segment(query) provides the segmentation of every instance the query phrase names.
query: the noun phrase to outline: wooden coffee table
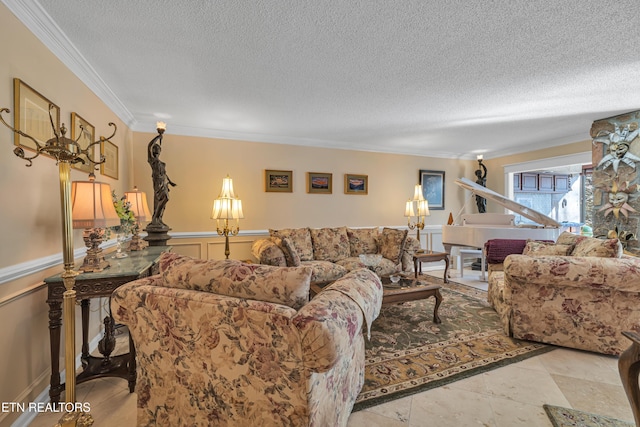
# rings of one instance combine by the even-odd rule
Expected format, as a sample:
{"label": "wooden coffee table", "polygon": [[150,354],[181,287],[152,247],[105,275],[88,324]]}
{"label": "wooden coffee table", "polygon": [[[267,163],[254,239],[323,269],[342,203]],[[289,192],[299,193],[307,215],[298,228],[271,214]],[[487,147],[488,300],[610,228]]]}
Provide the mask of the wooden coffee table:
{"label": "wooden coffee table", "polygon": [[418,278],[418,274],[422,274],[422,262],[432,262],[444,260],[445,262],[445,269],[443,279],[444,283],[448,283],[449,258],[449,254],[445,252],[440,252],[427,251],[423,252],[414,253],[413,257],[415,276],[416,280]]}
{"label": "wooden coffee table", "polygon": [[[386,304],[424,299],[431,297],[435,297],[435,303],[433,315],[433,322],[439,324],[441,320],[438,314],[439,307],[443,299],[440,292],[441,286],[436,284],[432,284],[425,280],[408,277],[403,276],[397,284],[392,283],[388,277],[382,277],[383,289],[383,295],[382,304]],[[323,288],[333,282],[313,282],[310,287],[310,292],[312,297],[321,292]]]}

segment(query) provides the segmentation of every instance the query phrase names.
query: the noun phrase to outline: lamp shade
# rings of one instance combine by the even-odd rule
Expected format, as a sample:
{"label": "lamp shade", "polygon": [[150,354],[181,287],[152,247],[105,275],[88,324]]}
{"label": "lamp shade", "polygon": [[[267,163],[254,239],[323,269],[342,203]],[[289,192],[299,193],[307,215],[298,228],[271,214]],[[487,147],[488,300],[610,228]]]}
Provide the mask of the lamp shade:
{"label": "lamp shade", "polygon": [[97,182],[93,181],[78,181],[72,182],[71,200],[72,202],[72,218],[73,228],[104,228],[120,225],[120,219],[115,210],[113,203],[110,185],[105,183]]}
{"label": "lamp shade", "polygon": [[214,219],[240,219],[244,218],[242,207],[242,203],[240,199],[219,198],[214,200],[211,218]]}
{"label": "lamp shade", "polygon": [[429,206],[428,205],[428,201],[426,200],[419,200],[417,202],[418,216],[430,216]]}
{"label": "lamp shade", "polygon": [[219,196],[219,198],[224,198],[235,199],[236,197],[234,193],[232,179],[231,179],[228,174],[227,177],[223,179],[223,182],[221,192]]}
{"label": "lamp shade", "polygon": [[149,221],[153,215],[150,212],[147,201],[146,193],[138,190],[135,186],[133,191],[127,192],[124,193],[126,200],[129,204],[129,208],[133,213],[137,220],[137,221],[142,222]]}
{"label": "lamp shade", "polygon": [[406,203],[405,212],[404,216],[406,217],[410,217],[415,216],[415,214],[413,206],[413,202],[412,200],[408,200]]}
{"label": "lamp shade", "polygon": [[422,187],[422,185],[418,184],[416,184],[414,190],[414,195],[413,200],[416,201],[421,201],[425,200],[424,197]]}

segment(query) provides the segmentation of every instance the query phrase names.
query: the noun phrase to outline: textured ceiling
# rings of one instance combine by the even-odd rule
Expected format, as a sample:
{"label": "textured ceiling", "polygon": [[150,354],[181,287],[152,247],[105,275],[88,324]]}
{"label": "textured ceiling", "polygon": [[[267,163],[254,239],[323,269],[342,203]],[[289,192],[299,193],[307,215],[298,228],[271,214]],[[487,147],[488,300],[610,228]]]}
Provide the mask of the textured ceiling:
{"label": "textured ceiling", "polygon": [[168,122],[167,133],[456,158],[492,157],[588,139],[592,121],[640,108],[640,2],[636,0],[605,1],[599,0],[505,0],[437,1],[415,0],[219,0],[115,0],[101,1],[61,0],[1,0],[135,131],[154,132],[156,119]]}

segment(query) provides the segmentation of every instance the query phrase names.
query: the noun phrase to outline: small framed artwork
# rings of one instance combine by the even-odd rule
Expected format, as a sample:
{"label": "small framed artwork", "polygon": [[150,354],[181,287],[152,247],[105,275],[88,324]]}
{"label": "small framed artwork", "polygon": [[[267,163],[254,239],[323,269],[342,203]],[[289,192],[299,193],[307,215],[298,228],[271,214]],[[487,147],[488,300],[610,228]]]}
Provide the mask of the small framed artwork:
{"label": "small framed artwork", "polygon": [[293,171],[275,170],[265,170],[265,191],[268,192],[289,192],[289,193],[293,191],[292,182]]}
{"label": "small framed artwork", "polygon": [[[48,99],[19,79],[14,77],[14,128],[34,138],[40,145],[44,146],[47,141],[55,137],[54,129],[52,127],[52,121],[56,131],[60,128],[60,108]],[[37,145],[30,139],[14,133],[14,144],[35,151],[37,150]]]}
{"label": "small framed artwork", "polygon": [[349,194],[368,195],[368,175],[346,174],[344,176],[344,194]]}
{"label": "small framed artwork", "polygon": [[332,173],[327,173],[307,172],[307,193],[324,194],[332,194]]}
{"label": "small framed artwork", "polygon": [[101,155],[105,157],[105,162],[100,164],[100,170],[101,174],[118,180],[119,173],[118,158],[118,146],[109,141],[101,141],[100,145],[100,149]]}
{"label": "small framed artwork", "polygon": [[445,180],[445,171],[420,170],[419,175],[419,181],[422,186],[423,196],[428,202],[430,210],[444,210]]}
{"label": "small framed artwork", "polygon": [[[71,116],[71,139],[78,142],[80,149],[85,150],[89,145],[95,141],[95,127],[92,125],[76,113],[72,111]],[[80,157],[86,160],[84,164],[80,162],[72,164],[74,168],[85,172],[90,173],[95,166],[83,156]],[[91,159],[96,160],[94,157],[94,147],[91,147],[88,154]]]}

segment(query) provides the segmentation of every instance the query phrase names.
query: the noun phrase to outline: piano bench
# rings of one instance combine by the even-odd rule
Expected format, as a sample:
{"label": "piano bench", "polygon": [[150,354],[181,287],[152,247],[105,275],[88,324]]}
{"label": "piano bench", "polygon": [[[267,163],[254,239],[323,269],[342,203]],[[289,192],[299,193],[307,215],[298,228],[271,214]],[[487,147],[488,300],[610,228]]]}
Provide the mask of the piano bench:
{"label": "piano bench", "polygon": [[485,259],[483,251],[479,249],[460,249],[457,261],[460,277],[463,277],[464,263],[465,258],[481,258],[481,277],[480,275],[481,280],[485,280]]}

